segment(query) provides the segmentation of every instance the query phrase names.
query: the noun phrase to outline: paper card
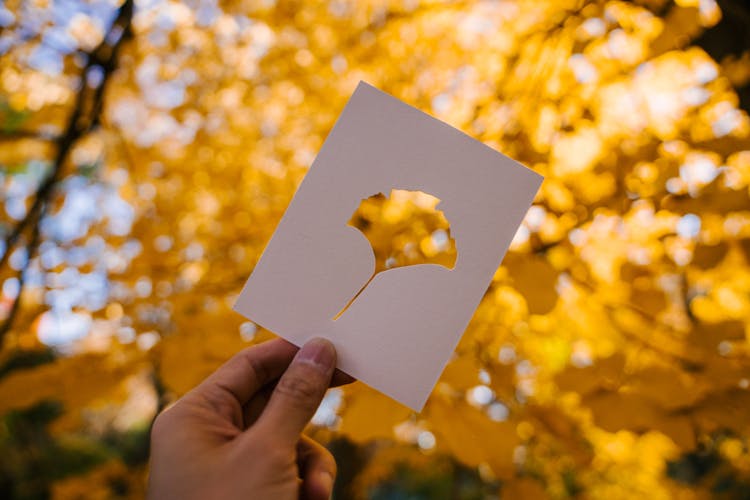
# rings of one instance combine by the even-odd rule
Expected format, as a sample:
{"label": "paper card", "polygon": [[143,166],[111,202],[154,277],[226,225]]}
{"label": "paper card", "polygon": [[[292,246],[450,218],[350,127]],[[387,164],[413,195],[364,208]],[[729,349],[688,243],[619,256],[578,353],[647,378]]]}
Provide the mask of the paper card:
{"label": "paper card", "polygon": [[[339,369],[419,412],[422,408],[488,286],[541,183],[543,177],[446,124],[361,81],[346,106],[300,186],[233,308],[254,322],[299,346],[314,336],[328,338],[337,348]],[[348,222],[363,199],[379,193],[387,195],[394,189],[424,192],[440,199],[439,207],[449,222],[457,253],[454,269],[430,263],[390,269],[372,276],[376,261],[369,240]],[[337,315],[366,284],[342,315]]]}

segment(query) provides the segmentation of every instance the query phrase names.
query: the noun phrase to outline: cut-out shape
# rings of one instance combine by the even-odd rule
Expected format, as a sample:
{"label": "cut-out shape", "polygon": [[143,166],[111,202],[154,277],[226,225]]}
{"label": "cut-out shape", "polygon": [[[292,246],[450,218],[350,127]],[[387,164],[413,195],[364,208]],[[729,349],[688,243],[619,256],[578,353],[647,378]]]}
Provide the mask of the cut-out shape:
{"label": "cut-out shape", "polygon": [[381,193],[363,199],[349,221],[349,225],[360,230],[370,243],[375,257],[374,271],[368,280],[332,319],[337,320],[350,306],[380,272],[406,266],[432,263],[444,266],[449,270],[454,267],[456,258],[455,240],[450,236],[450,226],[443,213],[436,208],[441,200],[424,192],[392,189],[388,198]]}
{"label": "cut-out shape", "polygon": [[[339,368],[419,412],[475,310],[542,181],[540,176],[455,129],[366,84],[360,83],[310,168],[237,301],[235,309],[258,324],[300,346],[313,337],[325,337],[336,345]],[[453,269],[432,263],[400,267],[373,275],[373,249],[361,230],[346,224],[362,200],[376,193],[389,193],[393,189],[425,192],[441,200],[440,207],[448,221],[458,254]],[[332,319],[369,280],[368,284],[338,319]]]}

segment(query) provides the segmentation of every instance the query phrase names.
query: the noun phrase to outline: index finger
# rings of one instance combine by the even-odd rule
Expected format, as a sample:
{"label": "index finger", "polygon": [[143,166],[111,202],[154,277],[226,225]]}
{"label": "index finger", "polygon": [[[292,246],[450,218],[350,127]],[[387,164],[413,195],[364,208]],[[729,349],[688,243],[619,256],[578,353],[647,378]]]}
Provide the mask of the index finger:
{"label": "index finger", "polygon": [[247,403],[264,385],[273,380],[279,378],[289,365],[297,352],[298,348],[285,340],[279,338],[246,348],[235,355],[199,385],[194,391],[199,394],[213,391],[217,388],[232,395],[241,406]]}

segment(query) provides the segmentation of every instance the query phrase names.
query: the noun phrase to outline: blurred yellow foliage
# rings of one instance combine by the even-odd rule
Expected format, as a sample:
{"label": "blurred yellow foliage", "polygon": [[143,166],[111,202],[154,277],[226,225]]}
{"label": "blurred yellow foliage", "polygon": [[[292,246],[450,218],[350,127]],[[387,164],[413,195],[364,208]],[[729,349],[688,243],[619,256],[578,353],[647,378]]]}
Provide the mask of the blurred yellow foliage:
{"label": "blurred yellow foliage", "polygon": [[[748,82],[750,59],[746,55],[717,62],[691,42],[723,16],[714,0],[436,2],[373,0],[227,2],[80,2],[80,12],[65,11],[55,2],[6,2],[0,9],[0,183],[3,187],[2,231],[5,236],[30,213],[34,215],[16,244],[32,246],[32,261],[11,248],[1,275],[0,316],[14,320],[0,340],[0,413],[19,411],[47,399],[61,402],[65,411],[55,432],[102,436],[90,416],[105,405],[131,404],[134,426],[191,388],[234,352],[271,335],[231,311],[232,304],[348,96],[361,78],[445,121],[547,176],[545,182],[424,411],[417,415],[358,383],[326,401],[330,437],[345,436],[361,444],[393,441],[395,451],[378,451],[353,485],[360,497],[403,464],[420,471],[445,453],[471,468],[508,498],[709,498],[720,474],[695,474],[689,458],[709,450],[745,481],[750,471],[750,121],[732,87]],[[365,199],[350,221],[371,240],[380,269],[429,261],[451,266],[457,250],[436,199],[424,194],[392,192]],[[52,498],[109,498],[112,481],[129,484],[130,498],[143,494],[143,468],[130,470],[115,458],[54,485]],[[57,358],[48,364],[16,361],[49,346]],[[55,182],[38,213],[32,206],[47,178]]]}

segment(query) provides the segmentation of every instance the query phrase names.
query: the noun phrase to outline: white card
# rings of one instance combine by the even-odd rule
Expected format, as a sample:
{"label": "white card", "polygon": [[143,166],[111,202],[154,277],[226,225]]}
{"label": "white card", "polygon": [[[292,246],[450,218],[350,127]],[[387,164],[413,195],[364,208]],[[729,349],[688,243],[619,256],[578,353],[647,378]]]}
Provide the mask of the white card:
{"label": "white card", "polygon": [[[314,337],[325,337],[336,345],[339,369],[417,411],[421,410],[486,290],[539,187],[543,177],[446,124],[361,81],[346,106],[300,186],[237,301],[233,309],[263,327],[299,346]],[[421,191],[441,199],[439,207],[449,222],[457,253],[454,269],[431,263],[389,269],[376,275],[369,284],[376,262],[368,239],[348,222],[362,200],[378,193],[389,195],[392,189]],[[366,283],[366,287],[339,317],[334,318]]]}

